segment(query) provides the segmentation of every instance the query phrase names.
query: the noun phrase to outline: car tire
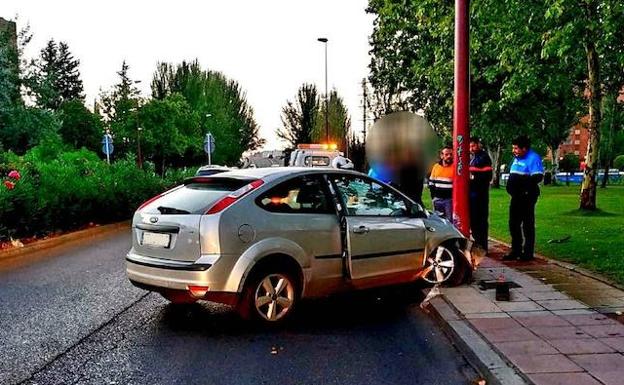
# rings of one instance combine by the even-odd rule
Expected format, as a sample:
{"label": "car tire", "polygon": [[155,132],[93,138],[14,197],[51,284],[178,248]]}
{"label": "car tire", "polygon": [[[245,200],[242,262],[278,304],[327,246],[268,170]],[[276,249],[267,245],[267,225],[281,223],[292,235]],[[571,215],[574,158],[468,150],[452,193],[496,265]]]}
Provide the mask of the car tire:
{"label": "car tire", "polygon": [[446,243],[439,246],[432,251],[426,259],[422,278],[427,282],[434,285],[455,286],[462,284],[466,281],[470,271],[464,255],[457,245]]}
{"label": "car tire", "polygon": [[168,290],[170,291],[159,292],[163,297],[175,305],[182,305],[196,303],[197,299],[191,296],[188,292],[180,290]]}
{"label": "car tire", "polygon": [[252,272],[244,287],[241,301],[238,307],[239,314],[245,319],[267,325],[276,325],[281,324],[289,318],[292,312],[299,299],[299,283],[296,277],[292,272],[280,269],[263,268]]}

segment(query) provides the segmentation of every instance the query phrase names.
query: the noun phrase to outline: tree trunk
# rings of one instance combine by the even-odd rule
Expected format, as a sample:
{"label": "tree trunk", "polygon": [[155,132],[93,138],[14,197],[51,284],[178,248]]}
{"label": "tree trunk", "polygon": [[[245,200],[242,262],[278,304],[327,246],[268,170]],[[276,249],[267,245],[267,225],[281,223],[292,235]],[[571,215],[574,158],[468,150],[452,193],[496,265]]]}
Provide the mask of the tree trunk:
{"label": "tree trunk", "polygon": [[[589,138],[585,162],[585,166],[580,196],[580,209],[585,210],[596,210],[596,170],[600,137],[599,131],[601,116],[600,106],[598,104],[601,99],[599,61],[593,39],[589,38],[585,46],[587,58],[588,72],[588,80],[587,85],[589,93],[589,121],[588,125],[589,133]],[[592,5],[588,5],[588,16],[591,20],[595,20],[595,9],[591,9]]]}
{"label": "tree trunk", "polygon": [[601,188],[606,188],[607,186],[609,175],[608,177],[609,171],[609,160],[606,160],[604,166],[604,174],[602,180]]}
{"label": "tree trunk", "polygon": [[551,151],[552,158],[551,173],[551,184],[553,185],[557,185],[557,180],[556,176],[558,172],[559,166],[559,144],[555,144],[557,145],[551,145],[549,146]]}
{"label": "tree trunk", "polygon": [[500,163],[502,156],[502,148],[501,144],[497,144],[495,153],[488,150],[490,157],[492,160],[493,167],[493,171],[492,188],[500,188]]}

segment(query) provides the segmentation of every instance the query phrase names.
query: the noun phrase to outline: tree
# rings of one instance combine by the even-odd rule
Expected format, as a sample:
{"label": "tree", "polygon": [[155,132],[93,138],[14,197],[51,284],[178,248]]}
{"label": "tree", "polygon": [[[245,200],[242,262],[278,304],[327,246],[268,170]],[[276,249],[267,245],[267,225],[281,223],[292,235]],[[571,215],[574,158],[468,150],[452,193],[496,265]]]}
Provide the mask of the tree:
{"label": "tree", "polygon": [[624,74],[622,70],[624,61],[624,35],[619,31],[624,21],[624,7],[619,0],[547,0],[545,16],[549,23],[548,29],[544,35],[544,55],[559,58],[563,64],[573,71],[577,70],[577,65],[571,66],[575,59],[581,57],[585,59],[585,80],[583,95],[587,101],[588,109],[588,127],[590,135],[585,161],[584,176],[581,186],[580,201],[580,208],[586,210],[596,210],[596,170],[598,165],[602,120],[603,97],[610,85],[615,86],[618,92],[624,83]]}
{"label": "tree", "polygon": [[18,105],[13,107],[7,115],[6,124],[0,128],[0,137],[5,148],[14,152],[19,155],[23,154],[29,149],[37,145],[44,136],[49,135],[56,135],[59,129],[60,124],[56,116],[53,112],[31,107],[27,107],[22,105]]}
{"label": "tree", "polygon": [[115,139],[115,150],[118,157],[122,157],[127,153],[135,148],[134,140],[138,126],[137,116],[139,107],[141,102],[140,92],[135,85],[137,82],[132,80],[129,75],[129,66],[124,59],[120,72],[118,70],[119,81],[111,91],[100,94],[101,104],[101,112],[109,129]]}
{"label": "tree", "polygon": [[313,132],[317,124],[319,118],[320,102],[315,84],[303,84],[298,90],[295,102],[289,101],[282,109],[281,119],[283,127],[277,129],[276,133],[279,138],[286,141],[290,148],[296,148],[297,145],[303,143],[311,143],[313,139]]}
{"label": "tree", "polygon": [[161,100],[153,99],[141,107],[139,116],[143,130],[141,135],[142,147],[145,158],[153,160],[157,165],[157,171],[163,175],[168,163],[174,158],[186,153],[190,148],[195,147],[198,151],[201,147],[201,133],[199,129],[199,119],[196,112],[192,111],[188,103],[181,94],[172,94]]}
{"label": "tree", "polygon": [[77,149],[83,147],[98,152],[103,132],[103,125],[99,115],[89,111],[80,100],[75,99],[67,101],[60,105],[58,112],[61,125],[59,129],[59,133],[64,142],[71,145]]}
{"label": "tree", "polygon": [[424,0],[416,2],[399,2],[388,0],[370,0],[367,12],[375,14],[374,27],[370,40],[371,46],[370,81],[373,88],[372,108],[376,117],[398,110],[406,110],[414,112],[422,111],[437,131],[442,132],[451,128],[452,106],[453,50],[453,2],[449,0]]}
{"label": "tree", "polygon": [[[193,111],[198,114],[200,121],[200,128],[203,134],[211,132],[215,138],[216,148],[211,160],[216,163],[236,164],[244,151],[256,149],[264,143],[264,139],[259,138],[259,127],[255,119],[253,110],[247,101],[245,93],[240,85],[236,81],[229,79],[219,72],[203,70],[197,60],[190,62],[183,62],[174,66],[168,63],[159,63],[153,77],[151,84],[153,97],[157,99],[163,99],[170,95],[177,93],[183,96]],[[200,146],[189,148],[184,161],[192,163],[200,162],[206,157]],[[197,143],[201,145],[203,138],[198,138]]]}
{"label": "tree", "polygon": [[[342,98],[335,89],[330,92],[328,103],[328,119],[329,143],[336,143],[341,150],[346,150],[348,145],[349,133],[351,122],[348,111]],[[312,143],[322,143],[326,141],[325,122],[325,103],[320,104],[319,111],[312,134]]]}
{"label": "tree", "polygon": [[[14,105],[21,102],[20,93],[20,79],[18,46],[14,42],[16,32],[13,28],[15,24],[9,24],[6,30],[0,30],[0,118]],[[0,126],[4,120],[0,119]]]}
{"label": "tree", "polygon": [[52,38],[41,52],[40,57],[36,63],[36,68],[35,73],[31,82],[31,87],[39,107],[53,110],[57,110],[63,102],[76,99],[77,100],[84,100],[83,89],[83,85],[80,79],[79,66],[79,60],[75,59],[71,53],[67,44],[63,42],[57,44]]}
{"label": "tree", "polygon": [[568,177],[566,177],[566,185],[569,185],[569,175],[573,172],[579,169],[580,163],[579,156],[574,154],[566,154],[561,160],[559,166],[562,171],[568,173]]}

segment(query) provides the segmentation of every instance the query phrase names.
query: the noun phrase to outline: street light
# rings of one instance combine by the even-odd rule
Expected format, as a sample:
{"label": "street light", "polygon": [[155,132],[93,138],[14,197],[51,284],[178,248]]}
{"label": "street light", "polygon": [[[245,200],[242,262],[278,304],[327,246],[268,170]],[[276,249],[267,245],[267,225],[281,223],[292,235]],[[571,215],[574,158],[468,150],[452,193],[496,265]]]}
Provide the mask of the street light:
{"label": "street light", "polygon": [[[144,128],[140,127],[139,116],[139,109],[138,107],[134,107],[129,109],[130,112],[132,112],[136,113],[136,117],[137,137],[137,165],[141,170],[142,168],[142,157],[140,140],[140,133],[143,129]],[[136,83],[137,83],[141,81],[136,81]]]}
{"label": "street light", "polygon": [[328,84],[327,77],[328,79],[327,72],[327,47],[328,39],[323,37],[316,39],[320,42],[324,43],[325,49],[325,123],[326,143],[330,144],[329,143],[329,135],[328,114]]}
{"label": "street light", "polygon": [[141,139],[140,134],[143,128],[139,126],[138,128],[137,126],[137,134],[138,142],[137,140],[138,150],[138,166],[141,170],[142,168],[142,162],[141,143]]}

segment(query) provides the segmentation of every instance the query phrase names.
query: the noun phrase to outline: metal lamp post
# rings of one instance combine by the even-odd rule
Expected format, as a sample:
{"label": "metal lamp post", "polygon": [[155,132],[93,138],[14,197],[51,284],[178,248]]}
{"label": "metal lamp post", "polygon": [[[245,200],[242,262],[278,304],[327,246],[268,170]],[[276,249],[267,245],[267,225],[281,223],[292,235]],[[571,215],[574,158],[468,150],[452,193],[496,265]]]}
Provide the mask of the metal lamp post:
{"label": "metal lamp post", "polygon": [[143,128],[139,126],[138,128],[137,126],[137,148],[138,162],[138,166],[141,170],[142,169],[142,165],[143,161],[142,161],[141,142],[141,137],[140,135]]}
{"label": "metal lamp post", "polygon": [[469,137],[470,133],[469,124],[469,87],[470,83],[469,70],[469,0],[455,0],[455,25],[454,102],[453,125],[453,147],[455,163],[455,170],[453,184],[453,194],[452,198],[454,222],[457,228],[466,236],[470,237],[469,188]]}
{"label": "metal lamp post", "polygon": [[324,43],[325,49],[325,127],[326,139],[326,143],[329,144],[329,135],[328,112],[328,90],[327,57],[327,47],[328,39],[326,38],[318,38],[317,40],[320,42]]}

